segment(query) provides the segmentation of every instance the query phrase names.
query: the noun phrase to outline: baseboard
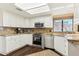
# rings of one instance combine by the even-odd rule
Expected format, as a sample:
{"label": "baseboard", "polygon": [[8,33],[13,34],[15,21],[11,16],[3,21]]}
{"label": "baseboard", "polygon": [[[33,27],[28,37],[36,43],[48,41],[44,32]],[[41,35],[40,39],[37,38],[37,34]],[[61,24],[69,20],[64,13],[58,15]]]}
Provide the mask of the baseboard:
{"label": "baseboard", "polygon": [[52,50],[58,54],[58,55],[63,56],[64,56],[64,55],[60,53],[55,49],[45,47],[45,49],[49,49]]}

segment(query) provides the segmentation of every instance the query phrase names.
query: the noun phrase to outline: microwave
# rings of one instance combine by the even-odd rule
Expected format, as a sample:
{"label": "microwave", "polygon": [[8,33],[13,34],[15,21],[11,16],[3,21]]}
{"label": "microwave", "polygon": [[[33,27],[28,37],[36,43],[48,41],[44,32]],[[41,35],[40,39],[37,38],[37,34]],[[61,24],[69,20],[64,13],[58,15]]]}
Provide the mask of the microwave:
{"label": "microwave", "polygon": [[44,23],[35,23],[35,27],[40,28],[40,27],[44,27]]}

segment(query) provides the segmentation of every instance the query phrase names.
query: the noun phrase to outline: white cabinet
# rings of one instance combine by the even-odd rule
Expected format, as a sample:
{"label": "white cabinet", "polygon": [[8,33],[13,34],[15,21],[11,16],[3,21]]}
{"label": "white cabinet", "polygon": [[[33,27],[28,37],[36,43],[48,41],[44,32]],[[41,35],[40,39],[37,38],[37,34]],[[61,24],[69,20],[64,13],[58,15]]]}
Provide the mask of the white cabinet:
{"label": "white cabinet", "polygon": [[74,11],[75,9],[74,14],[74,24],[79,24],[79,4],[75,4],[75,6]]}
{"label": "white cabinet", "polygon": [[64,55],[68,55],[68,42],[66,38],[62,36],[54,36],[54,48],[59,52]]}
{"label": "white cabinet", "polygon": [[14,13],[10,12],[6,12],[8,11],[4,12],[3,13],[3,26],[10,27],[18,27],[27,28],[29,22],[26,21],[29,20],[24,18],[24,17]]}
{"label": "white cabinet", "polygon": [[35,26],[32,26],[32,23],[30,19],[25,19],[24,22],[26,24],[22,25],[26,28],[30,28]]}
{"label": "white cabinet", "polygon": [[29,21],[30,27],[34,27],[34,24],[39,22],[40,23],[44,23],[44,27],[48,28],[52,28],[53,26],[53,20],[51,16],[52,15],[47,15],[45,16],[35,17],[30,19]]}
{"label": "white cabinet", "polygon": [[21,41],[24,46],[25,42],[26,44],[31,45],[32,45],[32,37],[33,39],[32,34],[23,34],[25,35],[21,35],[20,37],[22,40]]}
{"label": "white cabinet", "polygon": [[[17,48],[19,47],[17,47],[18,43],[17,45],[16,40],[17,36],[16,38],[13,36],[9,36],[11,37],[6,37],[5,41],[6,39],[6,53],[8,53],[16,49]],[[17,38],[17,40],[18,40],[18,39]]]}
{"label": "white cabinet", "polygon": [[48,28],[53,28],[53,18],[50,16],[46,16],[48,17],[44,16],[46,17],[42,18],[43,23],[44,21],[44,26]]}
{"label": "white cabinet", "polygon": [[68,42],[68,56],[79,56],[79,42]]}
{"label": "white cabinet", "polygon": [[75,9],[74,13],[74,17],[76,18],[79,18],[79,4],[75,4],[74,7],[75,5],[74,11]]}
{"label": "white cabinet", "polygon": [[3,14],[1,10],[0,11],[0,26],[3,26]]}
{"label": "white cabinet", "polygon": [[5,51],[6,47],[6,43],[5,38],[4,36],[0,36],[0,54],[4,54],[5,56],[6,53],[6,49]]}
{"label": "white cabinet", "polygon": [[9,36],[6,37],[6,53],[8,53],[22,47],[26,45],[26,44],[31,45],[32,45],[32,34],[23,34],[21,35]]}
{"label": "white cabinet", "polygon": [[0,16],[0,20],[1,18],[0,22],[0,26],[11,27],[17,27],[30,28],[34,28],[34,24],[38,22],[43,23],[44,23],[44,27],[51,28],[53,27],[53,21],[51,15],[42,16],[31,18],[26,18],[22,16],[15,13],[10,12],[6,11],[2,11],[4,12],[0,12],[1,13]]}
{"label": "white cabinet", "polygon": [[54,40],[52,35],[45,35],[45,47],[48,48],[54,49]]}

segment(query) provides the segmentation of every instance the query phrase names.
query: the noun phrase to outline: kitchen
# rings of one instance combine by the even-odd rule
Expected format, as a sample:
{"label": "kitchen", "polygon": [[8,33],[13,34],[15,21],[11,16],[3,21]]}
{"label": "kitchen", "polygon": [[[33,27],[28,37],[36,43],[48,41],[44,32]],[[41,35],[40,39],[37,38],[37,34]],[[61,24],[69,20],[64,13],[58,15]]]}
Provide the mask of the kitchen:
{"label": "kitchen", "polygon": [[[71,3],[67,4],[63,3],[59,4],[55,3],[56,4],[52,3],[49,3],[41,5],[37,4],[39,6],[32,8],[33,7],[33,6],[28,9],[27,8],[27,12],[29,13],[25,13],[24,9],[21,10],[22,6],[21,5],[23,4],[14,4],[6,3],[6,4],[0,4],[0,9],[1,7],[0,14],[0,27],[1,25],[0,32],[0,54],[5,55],[6,55],[25,46],[28,45],[42,48],[43,49],[50,49],[54,50],[60,54],[65,56],[78,55],[79,55],[78,51],[79,47],[79,42],[78,38],[79,39],[78,35],[79,25],[78,27],[79,23],[78,21],[79,15],[78,17],[79,9],[79,4],[75,4]],[[31,11],[32,13],[31,9],[33,9],[33,13],[34,12],[37,13],[32,15],[28,14],[31,12],[28,11]],[[5,8],[5,5],[8,7],[8,8]],[[67,27],[65,30],[64,27],[65,27],[67,26]],[[38,12],[39,10],[43,10],[39,12]],[[8,9],[9,7],[11,9]],[[24,4],[27,5],[29,4]],[[50,11],[49,9],[50,6]],[[37,9],[34,9],[35,8]]]}

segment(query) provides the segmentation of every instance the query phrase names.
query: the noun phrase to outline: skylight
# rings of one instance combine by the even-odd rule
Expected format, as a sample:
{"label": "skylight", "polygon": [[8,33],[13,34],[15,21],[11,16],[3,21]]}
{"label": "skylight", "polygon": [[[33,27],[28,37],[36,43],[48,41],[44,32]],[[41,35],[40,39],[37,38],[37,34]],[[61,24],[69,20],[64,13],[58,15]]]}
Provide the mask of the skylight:
{"label": "skylight", "polygon": [[45,12],[50,11],[48,5],[45,3],[16,3],[15,5],[25,11],[31,14],[35,14]]}
{"label": "skylight", "polygon": [[31,14],[34,14],[46,12],[50,11],[48,6],[46,5],[47,6],[42,6],[38,8],[31,9],[26,11],[27,12]]}
{"label": "skylight", "polygon": [[26,10],[37,7],[42,6],[47,4],[45,3],[15,3],[16,6],[24,10]]}

